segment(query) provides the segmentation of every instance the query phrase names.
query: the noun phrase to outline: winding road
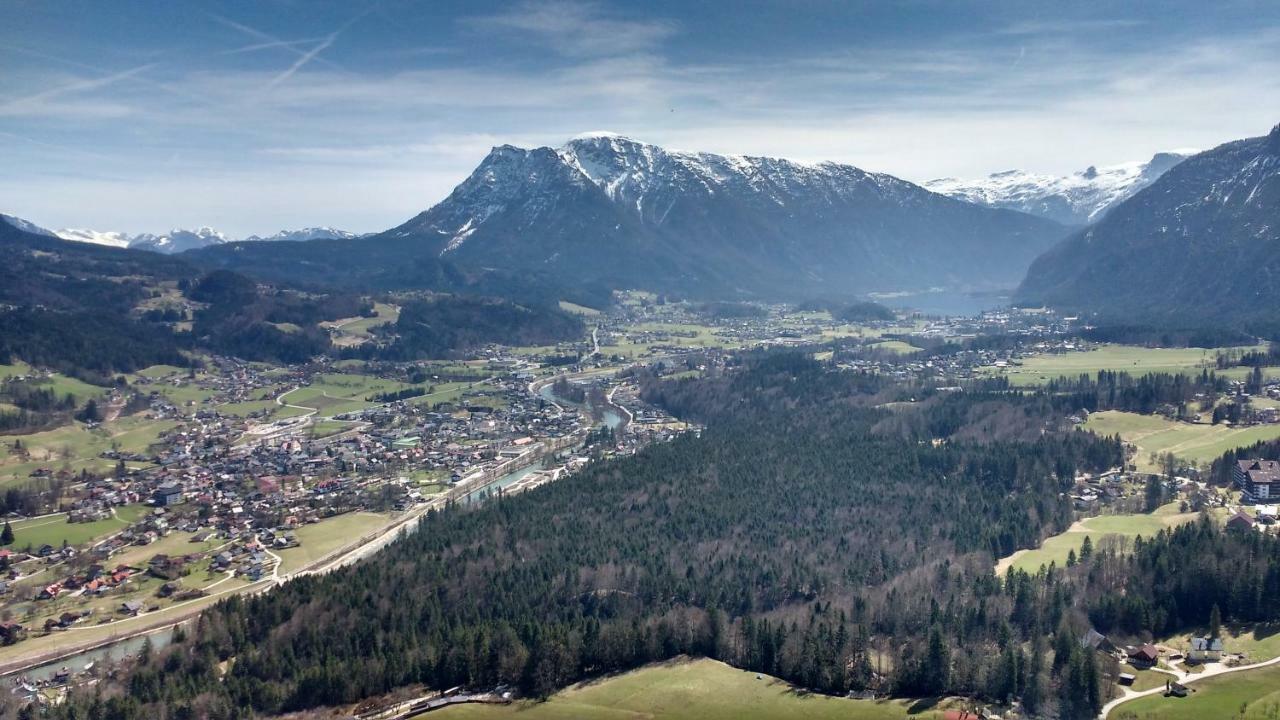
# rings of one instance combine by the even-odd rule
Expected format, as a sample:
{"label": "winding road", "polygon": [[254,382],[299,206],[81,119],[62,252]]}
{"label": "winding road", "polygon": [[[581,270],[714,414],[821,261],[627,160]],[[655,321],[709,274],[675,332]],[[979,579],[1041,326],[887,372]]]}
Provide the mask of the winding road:
{"label": "winding road", "polygon": [[[1171,669],[1152,668],[1153,671],[1171,676],[1178,682],[1184,685],[1191,685],[1205,679],[1222,675],[1267,667],[1273,665],[1280,664],[1280,655],[1269,660],[1247,665],[1228,667],[1218,663],[1206,667],[1202,672],[1192,673],[1179,669],[1175,663],[1171,663]],[[1136,691],[1126,688],[1121,696],[1105,704],[1098,716],[1099,720],[1105,720],[1114,709],[1128,701],[1165,692],[1165,688],[1162,686],[1142,691]]]}

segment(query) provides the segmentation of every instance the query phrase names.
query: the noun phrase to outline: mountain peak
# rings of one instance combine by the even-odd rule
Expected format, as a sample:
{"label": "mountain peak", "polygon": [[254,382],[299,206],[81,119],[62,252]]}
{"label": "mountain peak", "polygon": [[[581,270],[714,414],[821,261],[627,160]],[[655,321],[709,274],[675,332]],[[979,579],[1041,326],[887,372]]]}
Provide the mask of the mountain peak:
{"label": "mountain peak", "polygon": [[1070,225],[1083,225],[1100,219],[1108,210],[1156,180],[1165,172],[1185,159],[1192,152],[1180,150],[1155,154],[1149,162],[1132,162],[1106,166],[1089,165],[1086,169],[1064,176],[1034,174],[1019,170],[1002,171],[977,179],[942,178],[924,183],[925,188],[965,201],[984,205],[1021,211]]}
{"label": "mountain peak", "polygon": [[[446,257],[459,268],[486,269],[534,268],[548,277],[595,281],[614,286],[772,294],[938,286],[954,283],[997,287],[1019,278],[1032,257],[1060,235],[1061,226],[1044,220],[953,201],[901,180],[835,163],[802,164],[781,159],[672,150],[611,133],[586,133],[557,148],[496,147],[445,200],[382,235],[389,241],[408,244],[417,239],[435,257]],[[929,259],[906,264],[894,261],[906,245]]]}
{"label": "mountain peak", "polygon": [[604,130],[590,131],[581,133],[570,138],[569,142],[616,139],[631,142],[636,142],[628,137],[615,132]]}

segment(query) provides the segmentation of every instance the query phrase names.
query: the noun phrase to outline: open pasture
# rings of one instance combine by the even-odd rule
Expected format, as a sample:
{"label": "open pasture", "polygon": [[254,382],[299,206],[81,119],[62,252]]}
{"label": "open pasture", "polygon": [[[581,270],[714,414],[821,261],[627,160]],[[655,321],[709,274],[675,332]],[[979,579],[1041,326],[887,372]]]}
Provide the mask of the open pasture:
{"label": "open pasture", "polygon": [[1105,436],[1119,434],[1124,441],[1134,444],[1139,449],[1134,460],[1139,470],[1152,471],[1157,469],[1151,461],[1151,453],[1170,453],[1205,466],[1229,450],[1280,437],[1280,425],[1259,425],[1238,428],[1207,423],[1195,424],[1168,420],[1162,417],[1119,411],[1106,411],[1092,414],[1083,427]]}
{"label": "open pasture", "polygon": [[1201,348],[1151,348],[1121,345],[1105,345],[1085,351],[1037,355],[1025,359],[1021,365],[1004,369],[1012,384],[1022,386],[1038,385],[1059,377],[1074,377],[1084,374],[1092,376],[1101,370],[1121,371],[1136,375],[1151,373],[1197,373],[1204,369],[1213,369],[1217,350]]}
{"label": "open pasture", "polygon": [[907,700],[856,700],[806,693],[779,679],[738,669],[710,659],[672,661],[647,666],[638,670],[572,686],[556,694],[544,702],[520,702],[507,705],[457,705],[437,712],[445,720],[486,720],[504,718],[532,720],[747,720],[767,718],[819,720],[839,718],[850,720],[896,720],[900,718],[920,718],[924,720],[940,717],[948,703],[918,702]]}

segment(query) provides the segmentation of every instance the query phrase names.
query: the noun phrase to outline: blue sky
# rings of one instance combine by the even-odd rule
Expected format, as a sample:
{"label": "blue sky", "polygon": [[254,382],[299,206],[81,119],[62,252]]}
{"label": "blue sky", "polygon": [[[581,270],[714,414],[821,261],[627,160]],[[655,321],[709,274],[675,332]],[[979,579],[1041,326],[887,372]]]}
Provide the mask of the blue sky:
{"label": "blue sky", "polygon": [[1280,121],[1280,3],[946,2],[573,2],[244,1],[0,0],[0,210],[53,226],[140,232],[209,224],[237,236],[319,224],[366,232],[392,227],[444,197],[495,144],[556,145],[581,132],[607,129],[669,147],[844,162],[913,179],[975,175],[1011,168],[1060,173],[1147,157],[1162,149],[1200,147],[1261,134]]}

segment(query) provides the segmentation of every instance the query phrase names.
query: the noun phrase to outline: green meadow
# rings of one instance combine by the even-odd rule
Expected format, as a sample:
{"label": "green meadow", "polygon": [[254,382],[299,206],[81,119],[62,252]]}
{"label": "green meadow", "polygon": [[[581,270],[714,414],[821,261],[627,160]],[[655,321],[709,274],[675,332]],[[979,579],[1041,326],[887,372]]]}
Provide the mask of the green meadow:
{"label": "green meadow", "polygon": [[940,717],[947,703],[915,702],[908,700],[853,700],[804,692],[779,679],[738,669],[710,659],[678,660],[652,665],[630,672],[572,686],[541,702],[519,702],[506,705],[457,705],[433,713],[447,720],[751,720],[756,718],[822,720],[895,720],[909,718],[930,719]]}

